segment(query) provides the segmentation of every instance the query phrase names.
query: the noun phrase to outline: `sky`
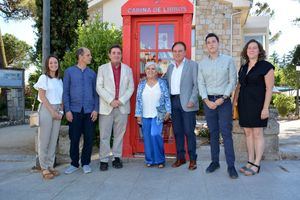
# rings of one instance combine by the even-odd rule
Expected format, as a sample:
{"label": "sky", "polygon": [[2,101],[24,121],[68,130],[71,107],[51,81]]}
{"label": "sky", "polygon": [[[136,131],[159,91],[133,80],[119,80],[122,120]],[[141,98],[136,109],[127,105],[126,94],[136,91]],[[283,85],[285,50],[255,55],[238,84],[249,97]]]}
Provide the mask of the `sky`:
{"label": "sky", "polygon": [[[282,35],[280,36],[279,40],[274,43],[275,44],[268,46],[270,47],[269,52],[271,55],[275,51],[281,56],[288,53],[289,51],[293,50],[296,45],[300,43],[300,23],[298,27],[291,22],[297,17],[300,17],[300,0],[267,0],[259,2],[267,2],[271,8],[275,11],[274,17],[270,20],[270,24],[269,28],[272,33],[276,33],[280,30],[282,31]],[[258,0],[254,0],[254,5],[256,1]]]}
{"label": "sky", "polygon": [[[283,0],[285,1],[277,0],[262,0],[259,2],[267,2],[270,6],[275,12],[275,16],[270,21],[270,30],[273,34],[280,30],[283,32],[279,39],[275,44],[270,45],[269,53],[271,54],[275,51],[281,56],[288,53],[290,51],[298,44],[300,44],[300,26],[293,25],[292,20],[300,16],[300,0]],[[26,41],[30,45],[34,46],[36,38],[33,27],[34,23],[32,20],[18,21],[9,21],[9,23],[5,23],[1,17],[0,19],[0,25],[2,34],[9,33],[15,35],[18,39]],[[254,5],[258,0],[254,0]]]}

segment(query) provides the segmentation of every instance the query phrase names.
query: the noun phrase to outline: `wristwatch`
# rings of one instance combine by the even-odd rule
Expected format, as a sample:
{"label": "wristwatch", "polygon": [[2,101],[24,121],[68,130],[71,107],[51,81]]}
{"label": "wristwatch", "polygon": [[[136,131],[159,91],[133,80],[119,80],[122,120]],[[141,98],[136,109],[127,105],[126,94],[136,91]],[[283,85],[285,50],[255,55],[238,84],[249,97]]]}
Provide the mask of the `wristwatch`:
{"label": "wristwatch", "polygon": [[228,99],[230,97],[226,95],[223,95],[222,98],[224,100]]}

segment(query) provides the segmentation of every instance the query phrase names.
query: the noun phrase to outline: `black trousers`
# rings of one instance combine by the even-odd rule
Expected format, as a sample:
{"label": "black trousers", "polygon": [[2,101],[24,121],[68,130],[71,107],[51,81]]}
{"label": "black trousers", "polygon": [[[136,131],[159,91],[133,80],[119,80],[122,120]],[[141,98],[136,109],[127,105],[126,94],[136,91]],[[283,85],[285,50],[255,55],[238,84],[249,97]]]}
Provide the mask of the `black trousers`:
{"label": "black trousers", "polygon": [[185,136],[186,136],[188,148],[188,152],[190,160],[197,160],[196,149],[196,137],[194,131],[196,123],[196,112],[194,111],[188,112],[184,111],[181,105],[179,95],[176,95],[171,97],[172,111],[172,119],[173,129],[175,137],[177,154],[177,159],[185,159],[185,146],[184,148],[185,142]]}
{"label": "black trousers", "polygon": [[79,167],[79,148],[80,138],[83,133],[83,138],[84,142],[81,155],[81,166],[90,164],[93,145],[93,140],[95,129],[95,124],[91,119],[91,113],[84,113],[83,110],[79,113],[75,112],[72,112],[73,116],[73,120],[69,125],[69,137],[71,142],[70,143],[70,149],[71,165],[76,166],[74,167]]}

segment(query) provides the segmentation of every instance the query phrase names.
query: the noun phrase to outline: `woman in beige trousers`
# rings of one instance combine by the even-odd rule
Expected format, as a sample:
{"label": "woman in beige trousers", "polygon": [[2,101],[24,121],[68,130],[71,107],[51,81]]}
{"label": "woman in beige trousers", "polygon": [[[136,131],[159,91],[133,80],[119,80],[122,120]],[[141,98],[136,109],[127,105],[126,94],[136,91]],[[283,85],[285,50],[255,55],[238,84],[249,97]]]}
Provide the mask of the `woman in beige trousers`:
{"label": "woman in beige trousers", "polygon": [[53,168],[55,157],[55,153],[56,147],[60,126],[61,120],[63,115],[62,106],[62,102],[63,84],[59,72],[59,64],[58,59],[54,56],[49,56],[45,62],[46,73],[40,76],[38,81],[33,87],[38,90],[38,100],[40,101],[39,114],[40,125],[39,129],[38,140],[38,151],[39,161],[42,169],[41,173],[43,178],[47,180],[59,175],[59,171]]}

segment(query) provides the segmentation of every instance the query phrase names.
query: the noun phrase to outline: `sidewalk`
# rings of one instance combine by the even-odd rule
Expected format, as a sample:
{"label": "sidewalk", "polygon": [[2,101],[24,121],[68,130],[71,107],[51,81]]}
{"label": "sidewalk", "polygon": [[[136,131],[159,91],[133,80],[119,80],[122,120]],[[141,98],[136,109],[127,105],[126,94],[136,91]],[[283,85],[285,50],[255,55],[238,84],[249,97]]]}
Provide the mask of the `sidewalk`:
{"label": "sidewalk", "polygon": [[[143,159],[124,160],[124,169],[115,169],[110,166],[108,172],[99,172],[99,161],[96,154],[93,158],[91,165],[93,173],[85,175],[80,170],[70,175],[61,175],[53,180],[47,181],[43,180],[40,174],[31,172],[30,169],[35,163],[34,141],[35,129],[30,129],[27,124],[22,126],[9,127],[0,129],[0,200],[5,199],[20,199],[25,200],[46,199],[94,199],[109,200],[160,199],[171,200],[209,199],[213,200],[218,199],[241,199],[245,200],[258,199],[273,199],[277,200],[286,199],[300,199],[299,187],[300,183],[300,160],[264,161],[262,163],[261,173],[252,177],[246,177],[241,174],[237,180],[233,180],[228,177],[223,148],[221,148],[220,162],[221,168],[212,174],[206,174],[205,170],[209,163],[209,147],[203,146],[197,149],[198,157],[198,169],[191,171],[187,170],[188,164],[174,170],[171,166],[173,159],[168,159],[165,169],[149,168],[144,167]],[[300,132],[300,120],[287,122],[281,120],[280,146],[280,150],[289,150],[293,155],[300,152]],[[67,165],[60,165],[58,168],[62,173]],[[243,163],[236,163],[237,170]]]}
{"label": "sidewalk", "polygon": [[[212,199],[237,200],[241,199],[246,200],[258,199],[263,200],[273,200],[300,199],[299,187],[300,181],[300,161],[288,161],[262,162],[261,174],[251,177],[246,177],[240,174],[239,178],[235,180],[229,178],[226,171],[226,165],[222,160],[221,168],[212,174],[204,174],[205,169],[209,163],[208,161],[202,161],[198,162],[198,169],[191,171],[187,170],[187,164],[181,167],[176,169],[171,168],[171,162],[167,163],[166,168],[162,169],[144,167],[143,161],[139,160],[124,163],[124,169],[113,169],[111,166],[107,172],[100,172],[98,169],[98,161],[93,161],[91,166],[94,171],[90,174],[83,174],[81,170],[69,175],[62,175],[52,180],[48,181],[42,180],[40,173],[31,173],[29,170],[33,163],[28,161],[24,162],[2,162],[0,166],[0,199],[29,200],[68,199],[93,200],[91,199],[108,200],[153,200],[169,200]],[[62,173],[66,165],[58,167]]]}
{"label": "sidewalk", "polygon": [[283,121],[279,121],[280,125],[279,144],[279,149],[281,153],[281,157],[284,159],[300,159],[300,120],[295,120],[291,121],[281,120]]}

